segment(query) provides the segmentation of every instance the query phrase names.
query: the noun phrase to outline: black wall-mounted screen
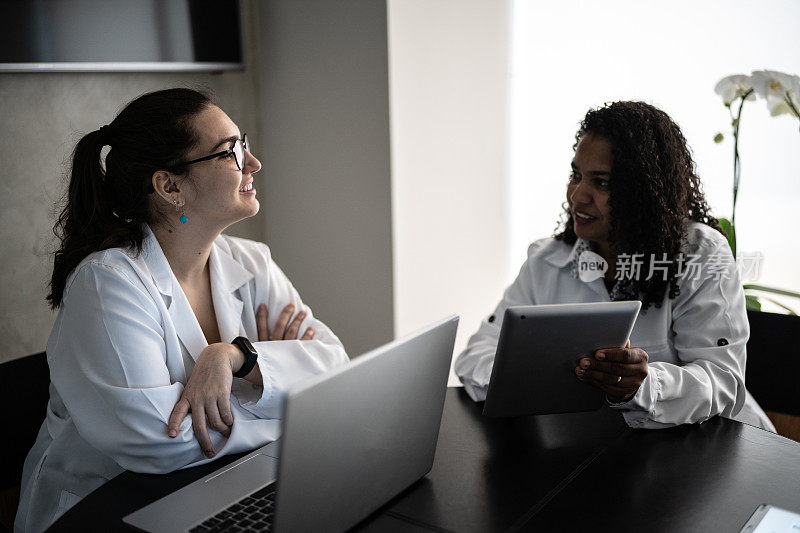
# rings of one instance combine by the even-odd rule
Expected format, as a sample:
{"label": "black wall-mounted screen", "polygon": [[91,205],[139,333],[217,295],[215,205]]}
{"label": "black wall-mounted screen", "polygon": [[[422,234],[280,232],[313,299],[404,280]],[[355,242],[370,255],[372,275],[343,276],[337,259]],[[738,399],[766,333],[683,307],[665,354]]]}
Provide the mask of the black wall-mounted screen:
{"label": "black wall-mounted screen", "polygon": [[0,3],[0,71],[206,71],[243,69],[239,0],[25,0]]}

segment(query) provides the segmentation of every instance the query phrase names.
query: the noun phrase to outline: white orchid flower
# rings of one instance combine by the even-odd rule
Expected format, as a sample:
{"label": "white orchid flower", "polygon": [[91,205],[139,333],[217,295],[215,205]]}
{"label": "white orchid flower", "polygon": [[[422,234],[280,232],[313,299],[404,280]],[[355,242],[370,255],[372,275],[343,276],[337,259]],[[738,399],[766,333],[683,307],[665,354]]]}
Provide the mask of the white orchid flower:
{"label": "white orchid flower", "polygon": [[[743,96],[753,89],[752,82],[750,76],[739,74],[728,76],[720,80],[716,85],[714,89],[715,93],[721,96],[725,105],[728,106],[736,99]],[[755,100],[755,94],[751,91],[746,98],[748,100]]]}
{"label": "white orchid flower", "polygon": [[784,114],[795,114],[787,99],[789,99],[796,109],[800,109],[800,77],[775,71],[762,70],[764,71],[754,71],[751,78],[754,89],[759,96],[766,99],[768,108],[772,116]]}

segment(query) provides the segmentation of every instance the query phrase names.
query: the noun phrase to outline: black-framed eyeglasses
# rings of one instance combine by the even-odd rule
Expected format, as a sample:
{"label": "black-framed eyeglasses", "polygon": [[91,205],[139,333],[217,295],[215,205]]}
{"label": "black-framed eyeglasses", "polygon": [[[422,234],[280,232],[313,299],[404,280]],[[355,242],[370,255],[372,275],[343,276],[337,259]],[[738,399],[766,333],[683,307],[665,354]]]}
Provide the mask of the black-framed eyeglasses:
{"label": "black-framed eyeglasses", "polygon": [[244,168],[246,160],[245,150],[249,150],[247,134],[245,132],[241,139],[236,139],[232,148],[203,157],[186,162],[185,165],[189,165],[200,162],[209,160],[220,157],[233,156],[238,169],[241,170]]}

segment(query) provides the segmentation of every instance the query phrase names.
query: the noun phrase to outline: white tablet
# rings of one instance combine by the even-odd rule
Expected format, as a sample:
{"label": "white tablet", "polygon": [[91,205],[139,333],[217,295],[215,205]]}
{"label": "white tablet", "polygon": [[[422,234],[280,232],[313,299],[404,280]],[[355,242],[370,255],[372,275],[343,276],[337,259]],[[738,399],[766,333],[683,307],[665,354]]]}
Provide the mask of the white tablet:
{"label": "white tablet", "polygon": [[487,416],[502,417],[575,412],[599,409],[603,404],[605,395],[600,389],[579,380],[574,372],[578,359],[592,356],[596,350],[603,348],[624,347],[630,336],[641,305],[640,301],[622,301],[597,303],[521,306],[509,307],[504,316],[483,413]]}
{"label": "white tablet", "polygon": [[742,528],[739,533],[777,533],[784,532],[789,533],[800,531],[800,514],[796,512],[791,511],[772,506],[768,504],[761,504]]}

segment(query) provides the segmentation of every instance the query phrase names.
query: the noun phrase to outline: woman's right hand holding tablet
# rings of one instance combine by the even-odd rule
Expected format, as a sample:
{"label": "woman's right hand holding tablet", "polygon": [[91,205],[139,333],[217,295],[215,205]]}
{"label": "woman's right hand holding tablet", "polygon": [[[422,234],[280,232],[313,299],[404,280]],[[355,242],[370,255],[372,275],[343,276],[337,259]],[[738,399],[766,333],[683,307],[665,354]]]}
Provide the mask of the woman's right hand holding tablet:
{"label": "woman's right hand holding tablet", "polygon": [[642,349],[630,346],[629,340],[624,348],[607,348],[595,351],[595,358],[582,358],[575,370],[578,378],[604,391],[611,402],[618,403],[628,401],[634,396],[647,376],[649,355]]}

